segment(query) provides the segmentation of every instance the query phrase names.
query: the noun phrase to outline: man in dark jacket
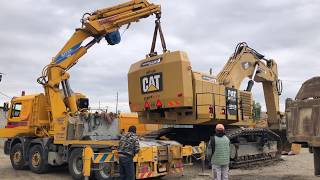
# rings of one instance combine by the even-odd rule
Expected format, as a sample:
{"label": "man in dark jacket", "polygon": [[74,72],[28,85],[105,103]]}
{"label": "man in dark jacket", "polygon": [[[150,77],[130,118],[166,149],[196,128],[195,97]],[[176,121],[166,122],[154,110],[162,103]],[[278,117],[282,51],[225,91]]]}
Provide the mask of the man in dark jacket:
{"label": "man in dark jacket", "polygon": [[136,134],[136,127],[134,126],[130,126],[127,133],[122,136],[119,143],[119,149],[118,147],[119,154],[120,174],[120,179],[123,180],[135,180],[135,176],[133,158],[139,151],[140,147],[139,146],[139,140]]}
{"label": "man in dark jacket", "polygon": [[207,157],[211,160],[212,168],[213,179],[218,180],[228,180],[229,167],[230,157],[230,141],[226,135],[225,137],[225,130],[223,125],[221,124],[217,124],[216,127],[216,132],[215,136],[210,139],[208,146],[207,153]]}

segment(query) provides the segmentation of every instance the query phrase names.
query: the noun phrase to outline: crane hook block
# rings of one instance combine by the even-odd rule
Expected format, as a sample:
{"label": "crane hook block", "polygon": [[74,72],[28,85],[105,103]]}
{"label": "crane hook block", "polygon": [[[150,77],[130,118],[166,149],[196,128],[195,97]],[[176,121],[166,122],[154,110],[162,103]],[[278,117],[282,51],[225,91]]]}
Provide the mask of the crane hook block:
{"label": "crane hook block", "polygon": [[119,43],[120,43],[121,39],[121,37],[119,31],[119,30],[116,31],[108,33],[105,35],[105,39],[108,43],[110,45],[115,45]]}

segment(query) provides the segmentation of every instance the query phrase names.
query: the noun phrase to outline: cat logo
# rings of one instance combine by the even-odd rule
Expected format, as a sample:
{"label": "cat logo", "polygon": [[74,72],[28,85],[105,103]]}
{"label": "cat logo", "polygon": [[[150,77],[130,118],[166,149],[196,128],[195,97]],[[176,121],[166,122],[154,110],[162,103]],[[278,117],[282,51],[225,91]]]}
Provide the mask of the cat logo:
{"label": "cat logo", "polygon": [[143,94],[148,93],[161,91],[162,89],[162,73],[156,73],[148,75],[147,75],[140,78],[141,86],[141,91]]}

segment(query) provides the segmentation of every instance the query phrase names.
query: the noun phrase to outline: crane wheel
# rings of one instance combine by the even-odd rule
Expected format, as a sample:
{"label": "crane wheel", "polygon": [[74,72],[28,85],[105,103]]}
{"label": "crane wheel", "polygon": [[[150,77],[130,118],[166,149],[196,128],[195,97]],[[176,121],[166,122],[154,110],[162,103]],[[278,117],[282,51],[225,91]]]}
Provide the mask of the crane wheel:
{"label": "crane wheel", "polygon": [[111,175],[112,169],[112,165],[109,163],[105,163],[100,165],[103,167],[99,167],[99,170],[96,170],[94,173],[96,179],[99,180],[113,180],[113,177]]}
{"label": "crane wheel", "polygon": [[42,146],[37,144],[31,147],[29,153],[29,162],[28,164],[31,171],[38,174],[42,174],[47,172],[49,167],[47,159],[47,156]]}
{"label": "crane wheel", "polygon": [[21,143],[18,143],[14,145],[11,149],[10,154],[10,158],[12,166],[15,170],[22,170],[26,168],[26,161],[24,160],[23,153],[23,148]]}
{"label": "crane wheel", "polygon": [[68,166],[69,172],[73,178],[73,179],[78,180],[80,180],[84,178],[82,171],[83,169],[82,150],[83,151],[81,148],[77,148],[72,151],[69,159]]}

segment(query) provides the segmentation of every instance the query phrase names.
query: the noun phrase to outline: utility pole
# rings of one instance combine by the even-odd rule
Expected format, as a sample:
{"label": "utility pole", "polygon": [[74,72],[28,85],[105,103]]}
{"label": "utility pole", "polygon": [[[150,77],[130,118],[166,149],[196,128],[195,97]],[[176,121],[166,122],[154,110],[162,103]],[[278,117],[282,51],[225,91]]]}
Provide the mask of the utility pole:
{"label": "utility pole", "polygon": [[116,98],[116,114],[118,114],[118,93],[117,91]]}

